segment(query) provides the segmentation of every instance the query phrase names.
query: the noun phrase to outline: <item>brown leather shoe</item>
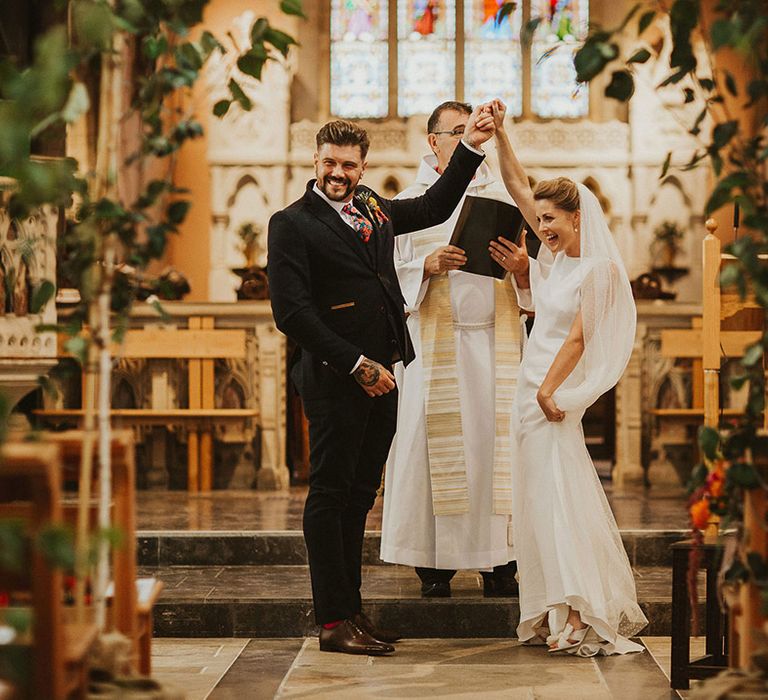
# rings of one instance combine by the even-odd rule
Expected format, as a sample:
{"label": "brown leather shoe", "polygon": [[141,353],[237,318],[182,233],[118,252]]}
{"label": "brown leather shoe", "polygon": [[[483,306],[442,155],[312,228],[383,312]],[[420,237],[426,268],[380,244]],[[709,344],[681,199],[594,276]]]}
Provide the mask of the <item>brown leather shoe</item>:
{"label": "brown leather shoe", "polygon": [[403,637],[393,630],[384,629],[375,627],[373,623],[370,619],[364,612],[359,611],[352,619],[355,624],[374,638],[379,641],[384,643],[391,644],[400,640]]}
{"label": "brown leather shoe", "polygon": [[321,651],[335,652],[362,655],[380,656],[390,654],[395,651],[394,647],[374,638],[351,620],[347,619],[332,629],[320,628],[319,645]]}

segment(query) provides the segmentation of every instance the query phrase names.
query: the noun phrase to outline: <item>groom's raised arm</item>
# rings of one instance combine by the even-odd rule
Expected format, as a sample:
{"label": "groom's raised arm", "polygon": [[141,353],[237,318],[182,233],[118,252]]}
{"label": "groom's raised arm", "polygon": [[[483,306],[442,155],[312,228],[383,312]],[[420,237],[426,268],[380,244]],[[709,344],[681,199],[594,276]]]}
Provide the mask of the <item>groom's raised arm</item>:
{"label": "groom's raised arm", "polygon": [[489,105],[480,105],[470,114],[462,140],[456,147],[449,163],[439,179],[422,195],[416,198],[392,200],[390,206],[394,234],[399,235],[432,227],[448,219],[460,201],[485,156],[478,148],[495,134],[494,118]]}
{"label": "groom's raised arm", "polygon": [[408,199],[391,200],[392,222],[395,236],[432,227],[449,218],[462,198],[477,169],[486,157],[481,152],[469,147],[462,141],[456,148],[448,166],[438,180],[421,196]]}

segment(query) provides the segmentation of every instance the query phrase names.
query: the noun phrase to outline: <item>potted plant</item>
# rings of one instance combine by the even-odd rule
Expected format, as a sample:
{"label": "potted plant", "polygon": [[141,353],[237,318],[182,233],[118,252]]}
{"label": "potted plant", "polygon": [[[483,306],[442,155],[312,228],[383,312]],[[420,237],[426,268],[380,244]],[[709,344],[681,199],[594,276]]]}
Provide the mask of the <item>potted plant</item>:
{"label": "potted plant", "polygon": [[678,254],[681,250],[680,243],[684,236],[684,232],[675,221],[663,221],[654,231],[654,237],[651,247],[651,253],[660,264],[655,266],[661,268],[675,268],[675,260]]}

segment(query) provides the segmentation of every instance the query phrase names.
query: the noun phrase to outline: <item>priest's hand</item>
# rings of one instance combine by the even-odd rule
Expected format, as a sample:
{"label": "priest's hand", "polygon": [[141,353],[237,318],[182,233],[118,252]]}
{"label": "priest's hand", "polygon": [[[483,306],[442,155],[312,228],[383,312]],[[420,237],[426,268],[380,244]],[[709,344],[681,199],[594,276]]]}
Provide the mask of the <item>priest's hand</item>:
{"label": "priest's hand", "polygon": [[565,413],[559,409],[551,395],[545,394],[540,389],[537,393],[537,401],[549,422],[562,422],[565,417]]}
{"label": "priest's hand", "polygon": [[359,366],[353,373],[353,377],[368,395],[370,397],[377,397],[389,393],[396,386],[394,376],[389,370],[379,363],[373,360],[364,357]]}
{"label": "priest's hand", "polygon": [[528,274],[529,270],[529,259],[526,244],[524,231],[521,237],[521,245],[517,246],[514,242],[503,237],[498,237],[498,241],[491,240],[489,243],[489,251],[493,260],[499,264],[502,268],[516,276],[523,276]]}
{"label": "priest's hand", "polygon": [[423,280],[426,280],[428,277],[445,273],[451,270],[459,270],[467,261],[465,251],[458,247],[451,245],[447,245],[438,248],[425,258]]}
{"label": "priest's hand", "polygon": [[481,104],[474,109],[467,122],[462,140],[471,147],[478,148],[485,142],[489,140],[495,133],[494,118],[492,112],[488,107],[488,104]]}

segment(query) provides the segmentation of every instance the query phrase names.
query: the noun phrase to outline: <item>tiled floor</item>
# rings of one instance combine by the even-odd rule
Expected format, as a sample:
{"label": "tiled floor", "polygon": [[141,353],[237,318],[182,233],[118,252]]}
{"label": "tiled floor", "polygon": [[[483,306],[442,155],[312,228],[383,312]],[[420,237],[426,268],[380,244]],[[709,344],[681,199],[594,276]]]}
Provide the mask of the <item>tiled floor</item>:
{"label": "tiled floor", "polygon": [[[293,488],[286,492],[230,491],[215,491],[209,494],[190,494],[185,491],[140,491],[137,496],[137,511],[138,529],[145,531],[173,530],[190,531],[251,531],[300,530],[303,506],[306,495],[306,488]],[[687,529],[686,498],[682,489],[671,488],[645,489],[638,487],[619,489],[607,484],[605,488],[620,529],[664,530]],[[378,498],[368,518],[367,526],[369,530],[380,530],[382,498]]]}
{"label": "tiled floor", "polygon": [[[244,700],[268,698],[426,698],[521,698],[583,700],[609,699],[626,700],[664,700],[681,697],[668,687],[669,638],[642,638],[649,650],[640,654],[582,659],[566,655],[549,656],[543,648],[521,646],[516,640],[502,639],[407,640],[400,643],[396,654],[388,658],[358,657],[318,652],[316,639],[190,640],[165,639],[155,641],[153,655],[155,676],[185,690],[189,700]],[[701,651],[703,641],[695,638],[691,647],[694,655]]]}

